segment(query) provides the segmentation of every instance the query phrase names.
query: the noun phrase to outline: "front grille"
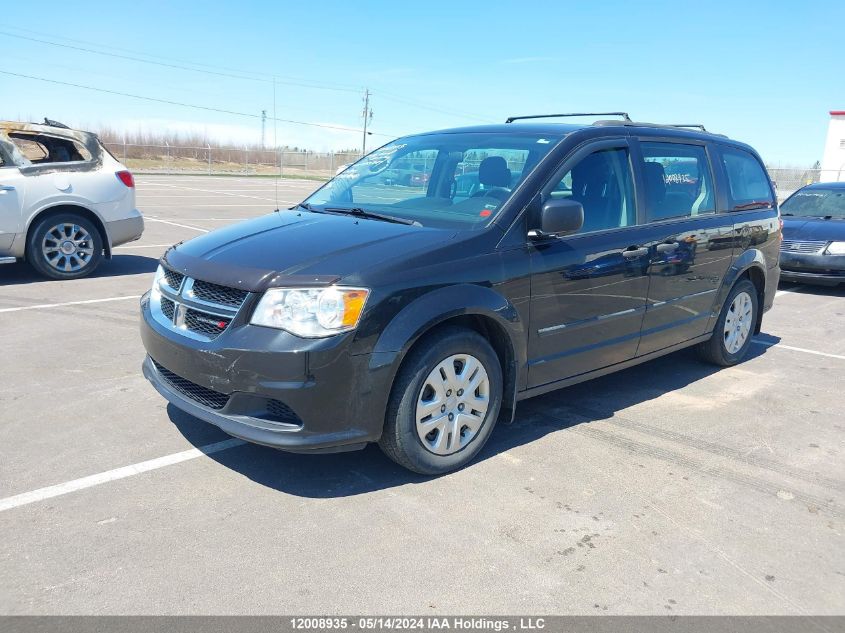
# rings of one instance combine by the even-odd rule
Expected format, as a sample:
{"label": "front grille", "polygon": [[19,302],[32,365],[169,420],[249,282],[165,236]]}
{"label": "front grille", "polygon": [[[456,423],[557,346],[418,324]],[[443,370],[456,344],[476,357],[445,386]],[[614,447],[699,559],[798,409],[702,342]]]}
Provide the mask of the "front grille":
{"label": "front grille", "polygon": [[161,309],[162,313],[168,320],[172,322],[174,317],[175,309],[175,303],[171,300],[165,297],[161,297]]}
{"label": "front grille", "polygon": [[212,409],[219,410],[225,407],[229,400],[229,396],[201,386],[177,375],[165,368],[153,359],[151,360],[159,374],[172,389],[201,405]]}
{"label": "front grille", "polygon": [[168,285],[175,291],[179,291],[183,280],[185,276],[178,272],[165,268],[164,269],[164,277]]}
{"label": "front grille", "polygon": [[200,280],[195,280],[192,289],[194,297],[201,300],[234,308],[239,308],[242,304],[249,292]]}
{"label": "front grille", "polygon": [[289,406],[278,400],[273,399],[268,401],[266,406],[267,412],[267,417],[276,422],[300,426],[303,424],[302,421]]}
{"label": "front grille", "polygon": [[158,306],[154,306],[153,315],[157,322],[195,340],[209,341],[215,339],[228,328],[237,315],[249,292],[209,282],[194,279],[172,270],[165,268],[164,276],[166,283],[162,282],[159,287],[161,293]]}
{"label": "front grille", "polygon": [[185,310],[184,322],[187,329],[201,334],[213,340],[223,332],[228,326],[231,320],[189,308]]}
{"label": "front grille", "polygon": [[827,244],[827,241],[810,241],[788,240],[783,240],[780,247],[781,251],[790,253],[813,254],[818,253],[824,249]]}

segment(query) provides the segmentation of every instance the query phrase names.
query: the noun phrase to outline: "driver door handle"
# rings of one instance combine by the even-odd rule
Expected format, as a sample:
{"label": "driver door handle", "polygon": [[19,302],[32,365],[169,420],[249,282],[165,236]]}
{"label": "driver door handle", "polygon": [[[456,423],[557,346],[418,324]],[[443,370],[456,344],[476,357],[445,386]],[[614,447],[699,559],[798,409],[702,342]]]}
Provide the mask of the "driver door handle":
{"label": "driver door handle", "polygon": [[648,254],[648,248],[642,247],[632,247],[622,252],[622,253],[625,258],[635,258],[645,256]]}
{"label": "driver door handle", "polygon": [[4,185],[0,185],[0,191],[14,191],[16,187],[12,186]]}

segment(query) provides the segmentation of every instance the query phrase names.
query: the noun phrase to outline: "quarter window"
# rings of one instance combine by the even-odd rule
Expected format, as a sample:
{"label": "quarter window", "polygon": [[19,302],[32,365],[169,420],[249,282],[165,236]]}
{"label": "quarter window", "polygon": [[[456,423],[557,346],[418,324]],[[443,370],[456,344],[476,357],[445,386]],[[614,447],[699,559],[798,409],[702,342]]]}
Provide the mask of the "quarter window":
{"label": "quarter window", "polygon": [[79,143],[70,139],[41,134],[25,132],[10,132],[9,137],[27,160],[34,164],[65,162],[90,161],[92,157],[86,148]]}
{"label": "quarter window", "polygon": [[732,210],[743,210],[770,207],[774,202],[769,178],[758,160],[747,152],[741,150],[723,148],[721,152],[723,163],[728,179]]}
{"label": "quarter window", "polygon": [[584,209],[584,223],[579,233],[629,226],[636,224],[636,216],[633,193],[633,182],[629,158],[627,149],[619,148],[597,151],[587,156],[566,172],[556,182],[549,194],[551,199],[570,199],[580,202]]}
{"label": "quarter window", "polygon": [[641,146],[644,160],[643,169],[647,217],[648,221],[657,221],[670,218],[690,217],[715,212],[715,200],[712,177],[706,152],[703,146],[670,143],[641,142]]}

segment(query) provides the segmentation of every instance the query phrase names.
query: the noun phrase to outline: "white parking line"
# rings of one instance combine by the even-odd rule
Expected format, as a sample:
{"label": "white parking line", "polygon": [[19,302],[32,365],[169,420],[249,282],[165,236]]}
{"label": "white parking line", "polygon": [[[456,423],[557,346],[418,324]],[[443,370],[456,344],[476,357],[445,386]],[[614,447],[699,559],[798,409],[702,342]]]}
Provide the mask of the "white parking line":
{"label": "white parking line", "polygon": [[151,245],[128,245],[115,247],[111,250],[123,250],[143,248],[166,248],[172,246],[172,244],[153,244]]}
{"label": "white parking line", "polygon": [[173,218],[173,220],[180,221],[200,221],[204,222],[211,221],[227,221],[232,222],[243,221],[251,219],[256,216],[247,216],[243,217],[232,217],[228,218],[216,217],[188,218]]}
{"label": "white parking line", "polygon": [[122,479],[215,453],[246,444],[243,440],[235,439],[230,439],[172,454],[81,478],[0,499],[0,512],[52,498],[117,480]]}
{"label": "white parking line", "polygon": [[224,190],[220,190],[202,189],[180,185],[170,184],[164,184],[160,183],[160,186],[188,191],[217,194],[234,197],[240,197],[273,202],[273,198],[262,197],[229,192]]}
{"label": "white parking line", "polygon": [[840,355],[817,351],[804,348],[796,347],[783,344],[757,340],[752,340],[754,344],[770,347],[774,347],[813,355],[838,359],[845,360],[845,355]]}
{"label": "white parking line", "polygon": [[[269,204],[262,202],[246,202],[233,204],[227,203],[207,203],[183,204],[147,204],[139,201],[138,206],[143,209],[171,209],[178,206],[180,210],[190,209],[193,210],[199,210],[223,207],[242,208],[254,209],[258,208],[271,210],[275,208],[275,204]],[[279,200],[279,205],[292,205],[297,203],[291,201]]]}
{"label": "white parking line", "polygon": [[189,229],[208,234],[209,230],[193,226],[182,224],[172,222],[148,216],[145,216],[145,221],[156,222]]}
{"label": "white parking line", "polygon": [[0,308],[0,313],[5,313],[39,309],[91,304],[108,302],[131,299],[139,299],[142,295],[131,295],[98,299],[84,300],[60,303],[44,304],[7,308]]}

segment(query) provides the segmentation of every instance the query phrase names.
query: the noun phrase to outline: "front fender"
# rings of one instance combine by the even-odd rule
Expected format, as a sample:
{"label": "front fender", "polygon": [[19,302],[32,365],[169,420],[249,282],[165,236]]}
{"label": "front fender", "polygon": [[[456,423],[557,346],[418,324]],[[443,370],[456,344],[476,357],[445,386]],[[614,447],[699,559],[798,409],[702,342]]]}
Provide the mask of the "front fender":
{"label": "front fender", "polygon": [[510,410],[510,417],[513,418],[518,386],[524,382],[523,369],[526,365],[526,327],[515,306],[506,298],[489,287],[470,284],[458,284],[434,290],[414,300],[397,314],[379,336],[370,358],[369,368],[375,375],[382,374],[383,379],[392,384],[402,360],[416,341],[430,329],[451,318],[459,316],[480,316],[492,321],[504,335],[510,348],[509,361],[504,373],[505,383],[504,408]]}
{"label": "front fender", "polygon": [[525,358],[525,328],[517,310],[511,302],[491,288],[472,284],[458,284],[434,290],[412,301],[394,317],[380,335],[374,347],[371,367],[375,369],[402,357],[419,337],[436,325],[453,317],[465,315],[476,315],[491,318],[507,334],[516,360],[524,365]]}

